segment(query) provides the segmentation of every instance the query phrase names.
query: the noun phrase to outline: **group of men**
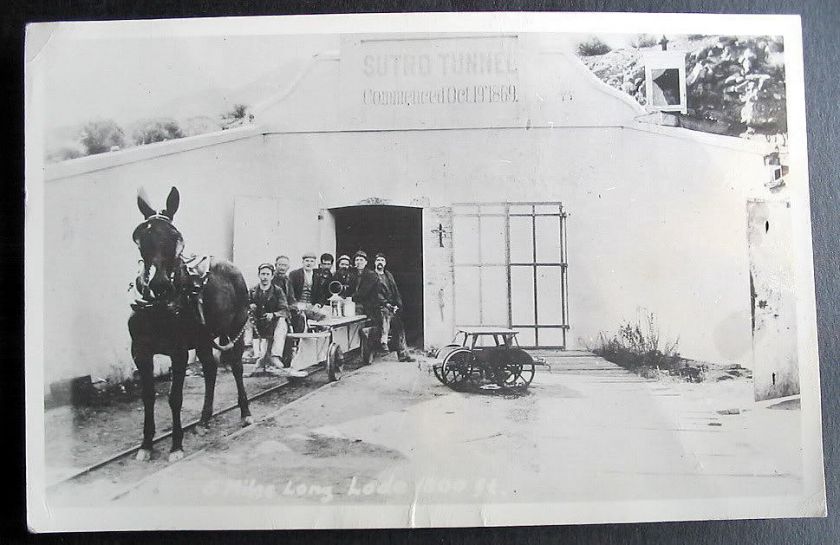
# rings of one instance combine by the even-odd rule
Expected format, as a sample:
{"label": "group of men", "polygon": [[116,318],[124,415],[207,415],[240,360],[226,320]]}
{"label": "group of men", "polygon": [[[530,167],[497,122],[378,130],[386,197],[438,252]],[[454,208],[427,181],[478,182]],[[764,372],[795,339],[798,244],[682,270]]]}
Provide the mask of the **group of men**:
{"label": "group of men", "polygon": [[307,310],[328,307],[332,292],[329,285],[342,286],[339,295],[353,300],[379,332],[381,352],[390,353],[389,339],[392,335],[400,361],[415,361],[408,353],[404,328],[400,315],[403,304],[399,290],[392,274],[386,270],[387,260],[384,254],[376,253],[373,270],[368,268],[368,254],[361,249],[354,254],[353,265],[348,255],[340,255],[333,272],[333,256],[328,253],[322,254],[317,268],[315,252],[303,253],[301,267],[290,272],[290,259],[284,255],[278,256],[274,264],[264,263],[258,267],[259,283],[250,290],[251,309],[255,324],[254,355],[268,372],[285,372],[294,376],[302,376],[301,372],[289,369],[291,362],[291,346],[287,346],[286,338],[290,328],[300,332],[301,314]]}

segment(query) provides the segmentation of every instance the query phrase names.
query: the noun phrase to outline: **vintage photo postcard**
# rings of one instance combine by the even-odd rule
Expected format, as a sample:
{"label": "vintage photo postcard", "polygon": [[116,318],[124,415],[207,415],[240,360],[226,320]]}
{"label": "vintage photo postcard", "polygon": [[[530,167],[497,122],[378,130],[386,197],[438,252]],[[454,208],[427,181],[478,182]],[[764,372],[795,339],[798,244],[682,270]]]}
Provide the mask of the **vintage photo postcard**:
{"label": "vintage photo postcard", "polygon": [[800,20],[794,16],[485,13],[246,18],[32,24],[26,34],[26,328],[28,522],[35,532],[168,529],[393,528],[562,524],[825,516],[825,500]]}

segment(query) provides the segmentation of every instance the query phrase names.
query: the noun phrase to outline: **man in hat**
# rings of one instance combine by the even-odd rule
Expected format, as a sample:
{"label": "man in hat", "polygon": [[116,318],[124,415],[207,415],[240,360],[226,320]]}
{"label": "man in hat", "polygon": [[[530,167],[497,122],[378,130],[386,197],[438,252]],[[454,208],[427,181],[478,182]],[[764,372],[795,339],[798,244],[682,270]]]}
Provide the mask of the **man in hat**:
{"label": "man in hat", "polygon": [[389,333],[393,333],[398,354],[399,362],[411,362],[415,361],[408,353],[404,327],[400,314],[403,304],[400,293],[393,276],[386,268],[387,261],[384,253],[377,253],[375,258],[374,267],[379,295],[379,311],[381,319],[381,349],[386,354],[390,352],[388,344]]}
{"label": "man in hat", "polygon": [[329,290],[329,286],[333,279],[332,267],[334,259],[332,254],[328,253],[323,253],[320,257],[319,267],[316,269],[314,274],[318,276],[319,278],[317,283],[322,287],[319,291],[319,299],[315,302],[323,306],[328,306],[331,294]]}
{"label": "man in hat", "polygon": [[354,292],[357,279],[355,272],[357,271],[351,267],[351,261],[349,255],[343,254],[338,259],[337,264],[337,268],[333,276],[333,280],[339,282],[342,286],[342,292],[339,294],[343,297],[352,297]]}
{"label": "man in hat", "polygon": [[[284,255],[279,255],[275,261],[275,270],[272,282],[275,286],[283,290],[290,298],[294,300],[294,295],[288,275],[288,271],[290,266],[290,261],[288,257]],[[296,302],[292,303],[292,308]]]}
{"label": "man in hat", "polygon": [[[263,367],[268,371],[281,372],[283,364],[282,359],[288,328],[288,319],[290,310],[294,304],[294,299],[284,290],[275,285],[272,281],[275,271],[274,265],[267,263],[263,263],[258,267],[259,283],[252,288],[249,293],[251,312],[255,323],[257,336],[254,340],[254,353],[258,359],[257,368]],[[270,363],[266,363],[266,358],[270,352]]]}
{"label": "man in hat", "polygon": [[298,303],[302,303],[308,308],[315,306],[320,308],[324,290],[328,292],[328,286],[323,284],[323,278],[315,274],[316,254],[313,252],[305,252],[302,257],[302,267],[294,270],[289,273],[289,278],[295,299]]}
{"label": "man in hat", "polygon": [[354,255],[355,272],[353,276],[355,277],[352,300],[362,307],[364,314],[376,324],[379,320],[378,316],[380,303],[377,277],[374,272],[366,268],[367,264],[367,253],[362,250],[358,250]]}
{"label": "man in hat", "polygon": [[[290,330],[297,332],[303,332],[305,328],[305,322],[302,317],[297,308],[297,304],[288,274],[290,266],[290,260],[288,256],[284,255],[278,255],[275,261],[275,274],[272,282],[274,286],[282,290],[286,295],[289,305],[289,315],[288,320]],[[289,342],[284,350],[282,359],[285,368],[289,368],[292,357],[292,353],[293,346]]]}

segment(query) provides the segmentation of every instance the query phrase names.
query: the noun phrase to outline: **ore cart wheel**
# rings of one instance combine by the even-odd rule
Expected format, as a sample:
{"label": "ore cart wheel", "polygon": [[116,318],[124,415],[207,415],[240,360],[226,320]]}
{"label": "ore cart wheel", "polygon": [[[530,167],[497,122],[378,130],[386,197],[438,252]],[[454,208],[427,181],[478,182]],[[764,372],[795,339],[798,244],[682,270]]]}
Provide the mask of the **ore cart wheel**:
{"label": "ore cart wheel", "polygon": [[518,379],[516,382],[516,386],[527,388],[533,380],[535,373],[535,364],[533,358],[528,353],[521,349],[517,349],[515,354],[512,359],[521,369],[518,375]]}
{"label": "ore cart wheel", "polygon": [[460,349],[449,353],[445,358],[441,367],[442,382],[450,387],[457,388],[463,385],[470,377],[473,357],[471,351],[467,349]]}
{"label": "ore cart wheel", "polygon": [[442,365],[436,364],[432,366],[433,373],[437,380],[444,384],[446,384],[442,372]]}
{"label": "ore cart wheel", "polygon": [[455,344],[447,344],[437,350],[434,355],[435,359],[440,359],[441,355],[445,355],[448,352],[461,347],[461,345]]}
{"label": "ore cart wheel", "polygon": [[341,370],[343,363],[343,352],[341,348],[338,344],[332,343],[329,348],[326,365],[327,369],[328,378],[331,383],[337,380],[341,377]]}
{"label": "ore cart wheel", "polygon": [[508,388],[520,385],[522,380],[521,374],[523,370],[523,366],[521,363],[514,361],[508,361],[498,370],[494,382],[499,386]]}
{"label": "ore cart wheel", "polygon": [[[462,348],[461,345],[451,344],[442,347],[435,352],[435,359],[439,361],[443,360],[444,362],[448,355],[454,351]],[[436,378],[443,384],[448,384],[443,375],[443,363],[436,363],[431,367]]]}
{"label": "ore cart wheel", "polygon": [[532,381],[534,377],[535,373],[535,365],[533,362],[522,364],[522,370],[520,374],[520,377],[524,387],[528,387]]}

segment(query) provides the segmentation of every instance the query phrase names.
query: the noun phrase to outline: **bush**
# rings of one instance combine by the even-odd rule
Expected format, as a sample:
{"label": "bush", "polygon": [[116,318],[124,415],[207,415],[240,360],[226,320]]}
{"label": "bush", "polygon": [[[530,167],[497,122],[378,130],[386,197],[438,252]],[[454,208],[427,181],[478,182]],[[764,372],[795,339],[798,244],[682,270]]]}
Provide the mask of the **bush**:
{"label": "bush", "polygon": [[655,36],[648,34],[639,34],[630,43],[631,47],[638,49],[651,47],[658,44],[659,40]]}
{"label": "bush", "polygon": [[663,370],[677,374],[683,365],[683,360],[677,351],[678,340],[671,343],[661,341],[658,325],[654,313],[648,313],[641,317],[637,317],[635,323],[628,321],[621,324],[616,334],[610,336],[600,333],[597,347],[591,349],[593,353],[621,366],[644,376],[650,376],[652,370]]}
{"label": "bush", "polygon": [[248,106],[243,104],[235,104],[232,110],[226,113],[222,114],[221,118],[223,129],[239,123],[243,123],[247,120],[252,121],[254,116],[248,112]]}
{"label": "bush", "polygon": [[113,120],[97,120],[89,122],[85,125],[82,131],[80,141],[85,150],[87,155],[97,154],[106,152],[116,148],[122,148],[125,142],[123,129]]}
{"label": "bush", "polygon": [[602,55],[610,52],[612,48],[597,37],[593,36],[588,39],[578,44],[577,49],[579,55],[584,57]]}
{"label": "bush", "polygon": [[169,118],[147,120],[139,123],[137,127],[132,132],[132,136],[133,140],[136,145],[144,145],[167,140],[182,138],[184,134],[176,121]]}

